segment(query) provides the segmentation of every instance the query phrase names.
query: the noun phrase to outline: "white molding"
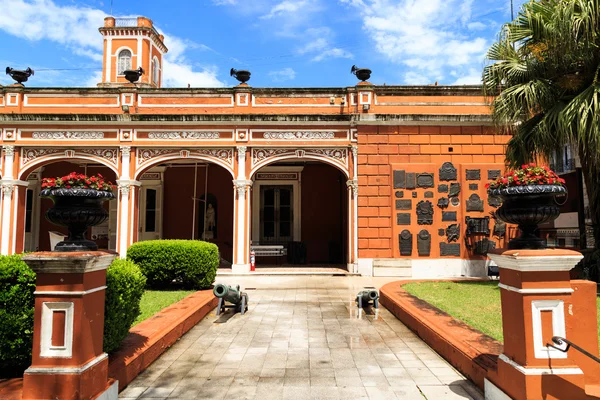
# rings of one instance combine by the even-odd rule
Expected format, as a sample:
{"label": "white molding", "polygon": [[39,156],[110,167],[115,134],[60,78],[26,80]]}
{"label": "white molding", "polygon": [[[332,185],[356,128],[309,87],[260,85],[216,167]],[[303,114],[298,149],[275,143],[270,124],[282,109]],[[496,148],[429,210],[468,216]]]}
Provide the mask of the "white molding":
{"label": "white molding", "polygon": [[[74,302],[42,302],[41,330],[40,347],[40,357],[57,358],[71,358],[73,353],[73,334]],[[65,320],[63,346],[52,346],[53,320],[53,314],[58,311],[65,311]]]}
{"label": "white molding", "polygon": [[[134,104],[134,93],[121,93],[121,105],[126,106],[133,106]],[[131,101],[126,101],[126,99],[129,95],[130,99],[131,97]]]}
{"label": "white molding", "polygon": [[[372,102],[372,98],[373,92],[371,91],[359,91],[358,93],[359,105],[369,104],[369,106]],[[363,101],[362,99],[365,94],[367,95],[367,101]]]}
{"label": "white molding", "polygon": [[107,43],[106,52],[105,56],[106,60],[105,70],[106,72],[104,82],[108,83],[111,81],[112,63],[112,37],[106,37]]}
{"label": "white molding", "polygon": [[271,100],[280,99],[288,99],[288,96],[282,96],[262,97],[252,96],[252,107],[313,107],[318,108],[323,107],[327,108],[338,107],[341,105],[337,104],[331,104],[329,100],[331,97],[335,97],[338,95],[331,93],[333,94],[316,95],[312,94],[304,95],[296,95],[295,98],[322,98],[327,100],[327,103],[319,104],[286,103],[278,104],[273,103],[267,104],[256,104],[256,99],[267,99]]}
{"label": "white molding", "polygon": [[[24,94],[24,100],[23,107],[46,107],[81,108],[109,108],[120,107],[120,96],[117,94],[95,94],[91,96],[87,95],[67,94],[62,94],[58,93],[54,94],[39,94],[36,93],[32,94]],[[115,99],[117,104],[97,104],[91,103],[87,104],[75,103],[62,103],[54,104],[50,103],[46,104],[29,104],[29,99],[39,98],[64,98],[75,99],[104,98]]]}
{"label": "white molding", "polygon": [[96,288],[84,291],[35,291],[33,295],[44,296],[83,296],[103,290],[107,289],[107,286],[101,286]]}
{"label": "white molding", "polygon": [[541,272],[546,271],[569,271],[574,268],[577,263],[583,258],[583,255],[563,256],[554,256],[550,255],[544,256],[531,256],[519,257],[517,252],[513,255],[504,255],[489,253],[488,257],[498,264],[499,267],[523,272],[528,272],[537,271]]}
{"label": "white molding", "polygon": [[486,378],[484,378],[484,390],[485,400],[513,400],[493,383]]}
{"label": "white molding", "polygon": [[575,292],[572,288],[524,288],[524,289],[511,286],[502,283],[498,283],[498,287],[506,290],[522,294],[567,294]]}
{"label": "white molding", "polygon": [[[136,64],[137,65],[136,69],[140,67],[142,67],[142,46],[143,40],[140,38],[138,38],[137,41],[137,45]],[[150,53],[149,59],[151,59],[151,55]],[[150,71],[149,71],[150,73],[152,72]]]}
{"label": "white molding", "polygon": [[504,354],[500,354],[498,358],[511,366],[520,372],[525,375],[583,375],[583,371],[579,368],[526,368],[520,365],[509,358]]}
{"label": "white molding", "polygon": [[[19,104],[19,94],[17,93],[7,93],[6,106],[18,106]],[[28,95],[25,95],[25,99],[26,97]]]}
{"label": "white molding", "polygon": [[[179,95],[175,94],[152,94],[146,95],[142,94],[138,94],[138,107],[155,108],[175,107],[180,108],[213,108],[218,107],[229,108],[234,106],[234,98],[233,94],[196,94],[192,95],[184,94]],[[153,98],[185,98],[191,100],[195,98],[230,98],[230,104],[209,104],[205,103],[201,104],[187,103],[163,104],[144,104],[143,102],[144,98],[150,99]]]}
{"label": "white molding", "polygon": [[556,336],[566,338],[566,327],[564,311],[564,302],[561,300],[533,300],[531,304],[532,308],[532,319],[534,355],[536,359],[567,359],[567,353],[550,346],[543,342],[543,330],[541,314],[544,311],[550,311],[552,314],[552,337]]}
{"label": "white molding", "polygon": [[[240,93],[236,93],[236,102],[238,106],[248,106],[249,104],[249,98],[253,96],[252,95],[250,92],[238,92]],[[240,100],[244,94],[245,96],[245,101],[242,101]]]}
{"label": "white molding", "polygon": [[96,365],[105,360],[109,356],[105,353],[101,354],[86,364],[80,367],[29,367],[25,372],[25,374],[57,374],[61,375],[68,374],[80,374],[91,368]]}

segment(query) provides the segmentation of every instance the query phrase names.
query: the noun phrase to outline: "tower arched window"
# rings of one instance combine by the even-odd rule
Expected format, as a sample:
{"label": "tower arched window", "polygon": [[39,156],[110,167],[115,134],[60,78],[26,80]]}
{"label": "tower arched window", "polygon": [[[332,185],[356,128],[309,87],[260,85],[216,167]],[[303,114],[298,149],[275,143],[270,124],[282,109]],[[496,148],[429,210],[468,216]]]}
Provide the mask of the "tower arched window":
{"label": "tower arched window", "polygon": [[130,50],[124,49],[125,50],[121,50],[118,54],[118,74],[122,76],[125,70],[130,70],[132,67],[132,54]]}
{"label": "tower arched window", "polygon": [[157,84],[159,83],[160,65],[158,60],[155,56],[153,60],[152,71],[152,78],[153,82]]}

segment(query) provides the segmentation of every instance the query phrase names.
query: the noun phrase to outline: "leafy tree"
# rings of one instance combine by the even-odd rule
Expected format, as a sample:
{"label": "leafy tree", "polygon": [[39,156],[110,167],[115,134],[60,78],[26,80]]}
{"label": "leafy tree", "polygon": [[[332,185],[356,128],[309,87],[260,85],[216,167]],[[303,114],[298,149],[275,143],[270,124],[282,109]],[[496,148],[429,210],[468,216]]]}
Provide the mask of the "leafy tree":
{"label": "leafy tree", "polygon": [[596,248],[600,249],[600,8],[598,0],[533,0],[523,5],[516,19],[502,27],[497,41],[488,51],[487,57],[489,62],[483,72],[484,91],[492,99],[493,119],[503,132],[513,135],[507,146],[507,162],[513,166],[543,158],[548,160],[552,153],[569,143],[577,147],[588,195]]}

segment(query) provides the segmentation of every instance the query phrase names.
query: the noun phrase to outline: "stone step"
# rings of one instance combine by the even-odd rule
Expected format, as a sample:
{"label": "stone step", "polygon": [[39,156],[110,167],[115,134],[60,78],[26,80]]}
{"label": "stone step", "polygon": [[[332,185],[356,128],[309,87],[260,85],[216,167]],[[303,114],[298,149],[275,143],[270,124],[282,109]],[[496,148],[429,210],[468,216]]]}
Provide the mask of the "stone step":
{"label": "stone step", "polygon": [[396,259],[390,258],[388,259],[373,259],[373,267],[379,267],[400,268],[411,268],[412,264],[412,259]]}
{"label": "stone step", "polygon": [[374,266],[373,271],[373,276],[378,277],[405,277],[412,278],[412,267],[390,267]]}

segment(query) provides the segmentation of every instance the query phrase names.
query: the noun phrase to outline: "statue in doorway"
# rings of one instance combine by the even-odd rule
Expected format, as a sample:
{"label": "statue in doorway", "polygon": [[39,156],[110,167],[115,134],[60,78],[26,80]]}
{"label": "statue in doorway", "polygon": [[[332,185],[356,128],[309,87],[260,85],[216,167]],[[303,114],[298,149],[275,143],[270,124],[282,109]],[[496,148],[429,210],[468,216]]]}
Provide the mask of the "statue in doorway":
{"label": "statue in doorway", "polygon": [[207,230],[212,231],[214,230],[215,224],[215,211],[212,204],[209,203],[207,207],[206,216],[206,222]]}

